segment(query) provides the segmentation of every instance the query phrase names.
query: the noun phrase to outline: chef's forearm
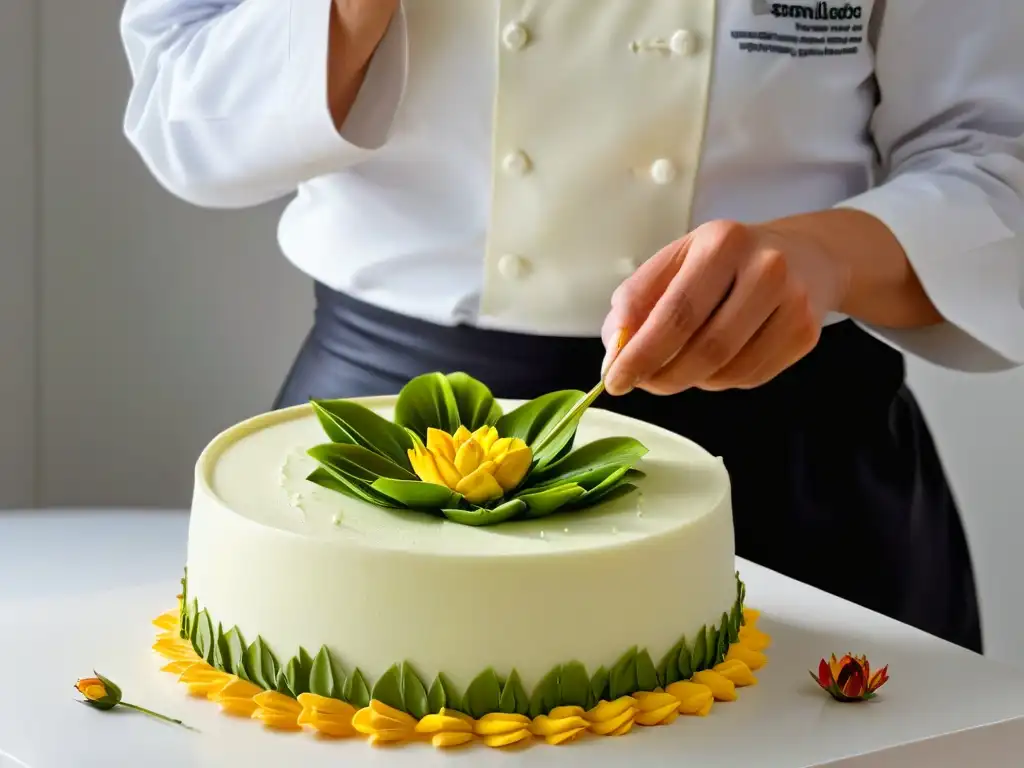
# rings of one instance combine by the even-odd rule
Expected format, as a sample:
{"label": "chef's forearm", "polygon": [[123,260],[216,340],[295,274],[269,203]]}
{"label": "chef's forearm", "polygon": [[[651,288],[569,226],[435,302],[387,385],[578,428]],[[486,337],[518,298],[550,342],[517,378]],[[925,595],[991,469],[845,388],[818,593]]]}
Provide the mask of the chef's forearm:
{"label": "chef's forearm", "polygon": [[328,82],[328,101],[335,126],[340,130],[356,100],[374,52],[382,39],[399,4],[399,0],[335,0],[335,9],[332,15],[329,35]]}
{"label": "chef's forearm", "polygon": [[898,240],[885,224],[870,214],[850,209],[832,209],[819,212],[797,215],[768,222],[764,226],[815,240],[842,272],[846,281],[846,288],[839,312],[873,325],[896,328],[924,327],[942,322],[943,318],[925,292]]}

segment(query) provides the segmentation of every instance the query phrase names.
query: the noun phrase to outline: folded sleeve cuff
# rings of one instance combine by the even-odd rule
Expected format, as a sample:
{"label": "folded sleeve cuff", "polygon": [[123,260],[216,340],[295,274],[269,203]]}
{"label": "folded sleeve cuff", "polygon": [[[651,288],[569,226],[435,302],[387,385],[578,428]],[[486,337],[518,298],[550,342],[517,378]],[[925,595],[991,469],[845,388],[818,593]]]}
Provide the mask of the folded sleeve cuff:
{"label": "folded sleeve cuff", "polygon": [[1022,256],[1024,238],[1007,228],[979,188],[952,178],[937,180],[929,174],[906,173],[836,206],[864,211],[882,221],[900,242],[925,291],[947,323],[936,327],[917,329],[868,328],[871,332],[893,345],[943,367],[967,371],[1005,370],[1024,364],[1024,307],[1022,303]]}
{"label": "folded sleeve cuff", "polygon": [[328,104],[327,69],[330,17],[334,0],[292,0],[289,37],[289,65],[293,107],[288,117],[291,124],[290,134],[298,156],[308,157],[311,166],[334,165],[336,170],[359,161],[386,145],[390,138],[405,94],[408,66],[408,41],[404,7],[400,6],[374,54],[355,102],[340,132],[335,126]]}

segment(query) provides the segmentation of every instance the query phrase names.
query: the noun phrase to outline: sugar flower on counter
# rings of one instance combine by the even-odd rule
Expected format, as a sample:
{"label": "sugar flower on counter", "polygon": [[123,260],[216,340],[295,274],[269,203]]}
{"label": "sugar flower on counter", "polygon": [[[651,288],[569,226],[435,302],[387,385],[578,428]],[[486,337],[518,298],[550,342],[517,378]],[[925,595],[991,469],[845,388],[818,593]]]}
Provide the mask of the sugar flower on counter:
{"label": "sugar flower on counter", "polygon": [[833,654],[828,662],[824,658],[820,661],[817,675],[810,673],[821,688],[827,692],[837,701],[846,702],[868,700],[876,696],[876,691],[888,681],[887,665],[871,674],[870,665],[866,657],[848,654],[839,659]]}
{"label": "sugar flower on counter", "polygon": [[119,706],[128,708],[158,719],[194,730],[179,720],[155,712],[140,706],[123,701],[121,689],[109,679],[94,671],[94,677],[80,679],[76,682],[75,689],[84,697],[82,703],[101,711],[107,711]]}

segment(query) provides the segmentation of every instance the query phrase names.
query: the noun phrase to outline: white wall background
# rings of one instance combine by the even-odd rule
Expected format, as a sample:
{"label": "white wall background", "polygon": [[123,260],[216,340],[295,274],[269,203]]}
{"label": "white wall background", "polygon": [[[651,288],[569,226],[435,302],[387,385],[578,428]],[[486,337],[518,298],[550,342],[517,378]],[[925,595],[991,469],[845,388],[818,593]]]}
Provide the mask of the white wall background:
{"label": "white wall background", "polygon": [[[310,321],[309,284],[275,253],[276,207],[239,213],[205,212],[180,204],[156,186],[122,137],[120,122],[129,81],[116,28],[121,0],[2,0],[0,8],[0,228],[0,506],[27,505],[32,499],[32,426],[38,427],[36,502],[40,505],[186,505],[194,460],[205,442],[224,426],[267,407]],[[1024,614],[1017,607],[1024,569],[1018,542],[1024,541],[1024,490],[1020,482],[1024,444],[1024,371],[992,377],[966,377],[914,363],[911,378],[931,420],[961,502],[977,566],[990,655],[1024,664]],[[34,212],[32,162],[38,150],[39,204]],[[40,28],[35,55],[31,41],[33,4]],[[39,94],[37,126],[33,124],[32,94]]]}

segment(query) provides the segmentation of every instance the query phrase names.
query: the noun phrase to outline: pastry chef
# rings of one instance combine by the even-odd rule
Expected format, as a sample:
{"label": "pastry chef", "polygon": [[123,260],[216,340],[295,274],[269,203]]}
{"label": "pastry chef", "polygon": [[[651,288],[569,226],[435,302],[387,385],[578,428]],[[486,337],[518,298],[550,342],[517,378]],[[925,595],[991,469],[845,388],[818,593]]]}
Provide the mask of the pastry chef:
{"label": "pastry chef", "polygon": [[[320,398],[394,393],[413,376],[430,371],[467,371],[504,397],[526,398],[560,388],[589,389],[605,370],[608,392],[601,405],[682,433],[724,459],[732,477],[738,553],[751,560],[980,652],[982,642],[971,560],[960,517],[926,424],[904,381],[905,352],[958,371],[1003,370],[1024,363],[1024,46],[1024,3],[1019,0],[793,0],[165,0],[127,0],[121,28],[134,82],[124,120],[128,137],[158,183],[196,206],[239,209],[294,194],[278,228],[281,250],[315,285],[316,321],[280,391],[278,407]],[[617,355],[612,341],[622,327],[630,340]]]}

